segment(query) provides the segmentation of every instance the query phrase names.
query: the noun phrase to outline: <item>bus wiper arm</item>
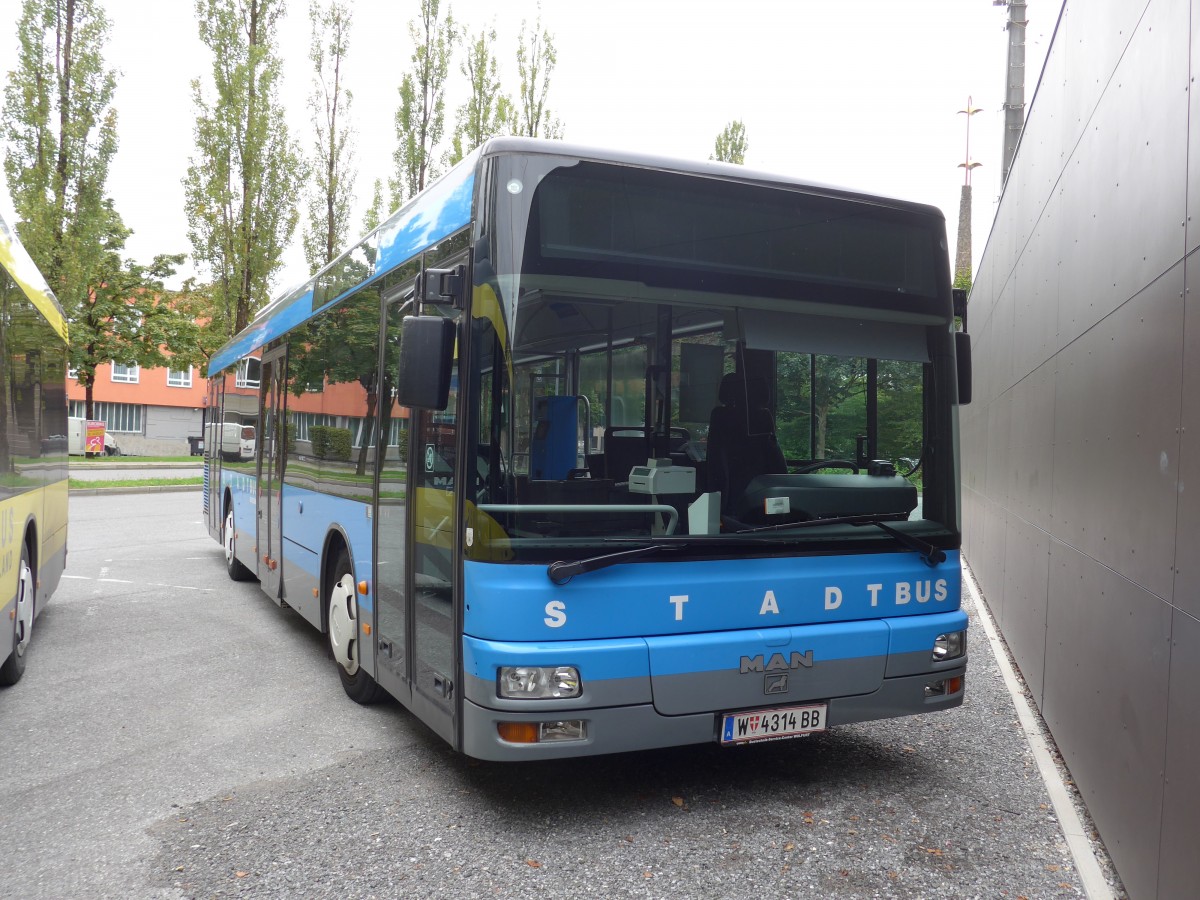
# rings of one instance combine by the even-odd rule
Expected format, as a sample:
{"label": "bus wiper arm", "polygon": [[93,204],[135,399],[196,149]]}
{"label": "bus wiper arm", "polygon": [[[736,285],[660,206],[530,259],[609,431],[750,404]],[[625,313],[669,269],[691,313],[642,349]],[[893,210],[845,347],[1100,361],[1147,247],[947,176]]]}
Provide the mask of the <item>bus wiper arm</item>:
{"label": "bus wiper arm", "polygon": [[872,513],[856,515],[824,517],[819,517],[796,522],[745,528],[732,532],[737,535],[805,528],[825,525],[842,524],[860,525],[869,524],[878,524],[883,521],[898,521],[907,519],[907,513]]}
{"label": "bus wiper arm", "polygon": [[878,519],[854,524],[874,525],[887,533],[904,546],[918,553],[926,564],[931,567],[938,565],[946,559],[946,553],[931,543],[891,527]]}
{"label": "bus wiper arm", "polygon": [[670,544],[657,543],[628,550],[574,561],[565,561],[561,560],[553,562],[547,567],[547,574],[550,580],[557,585],[564,585],[576,575],[614,565],[677,546]]}

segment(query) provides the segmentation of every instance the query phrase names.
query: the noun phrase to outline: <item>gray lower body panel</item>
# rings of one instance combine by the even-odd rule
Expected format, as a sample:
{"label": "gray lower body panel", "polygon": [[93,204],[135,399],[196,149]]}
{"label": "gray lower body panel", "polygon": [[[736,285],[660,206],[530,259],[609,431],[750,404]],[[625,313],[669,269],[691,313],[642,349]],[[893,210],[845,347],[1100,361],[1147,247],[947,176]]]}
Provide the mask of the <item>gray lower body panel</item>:
{"label": "gray lower body panel", "polygon": [[[474,758],[497,761],[539,760],[642,750],[716,741],[722,710],[684,715],[662,715],[650,704],[575,710],[560,708],[539,713],[489,709],[467,699],[463,704],[463,753]],[[885,679],[878,689],[866,694],[828,699],[827,723],[831,726],[938,711],[962,705],[966,678],[954,694],[926,697],[925,688],[931,682],[965,676],[966,660],[964,656],[955,667],[932,673]],[[582,740],[518,745],[501,740],[496,726],[503,722],[545,722],[578,719],[586,722],[586,737]]]}

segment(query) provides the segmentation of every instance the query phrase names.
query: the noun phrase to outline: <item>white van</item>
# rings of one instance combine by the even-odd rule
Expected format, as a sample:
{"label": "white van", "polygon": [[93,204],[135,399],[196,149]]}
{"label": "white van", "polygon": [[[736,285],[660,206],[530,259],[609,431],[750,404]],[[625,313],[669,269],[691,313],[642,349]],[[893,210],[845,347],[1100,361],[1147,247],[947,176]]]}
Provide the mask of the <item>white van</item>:
{"label": "white van", "polygon": [[[253,458],[255,451],[256,430],[254,426],[231,422],[210,424],[205,444],[206,448],[215,448],[221,457],[228,461],[247,460]],[[219,441],[215,433],[219,428]]]}

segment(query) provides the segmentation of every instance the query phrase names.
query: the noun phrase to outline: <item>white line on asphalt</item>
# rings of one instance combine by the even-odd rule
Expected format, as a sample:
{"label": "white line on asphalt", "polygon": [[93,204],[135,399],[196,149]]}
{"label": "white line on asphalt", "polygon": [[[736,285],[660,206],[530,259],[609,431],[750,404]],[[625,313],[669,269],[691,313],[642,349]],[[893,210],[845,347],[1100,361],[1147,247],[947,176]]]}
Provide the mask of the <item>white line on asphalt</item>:
{"label": "white line on asphalt", "polygon": [[1013,700],[1020,724],[1025,733],[1076,866],[1086,895],[1091,900],[1113,900],[1114,895],[1097,861],[1091,840],[1084,830],[1067,788],[1051,755],[1039,726],[1040,714],[1032,708],[1021,687],[992,617],[982,598],[972,572],[964,558],[963,563],[964,579],[1001,672]]}

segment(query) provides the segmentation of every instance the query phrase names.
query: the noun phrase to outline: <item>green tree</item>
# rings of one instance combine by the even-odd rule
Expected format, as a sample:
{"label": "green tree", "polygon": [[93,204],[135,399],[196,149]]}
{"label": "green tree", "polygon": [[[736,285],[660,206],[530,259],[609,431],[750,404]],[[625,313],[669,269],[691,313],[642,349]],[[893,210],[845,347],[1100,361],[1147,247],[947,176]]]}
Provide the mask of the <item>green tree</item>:
{"label": "green tree", "polygon": [[309,10],[311,33],[309,57],[314,69],[313,90],[308,102],[314,124],[307,220],[303,236],[304,251],[311,272],[315,272],[333,260],[338,250],[347,242],[352,194],[355,179],[353,133],[347,121],[353,96],[344,86],[342,69],[349,47],[349,35],[352,23],[352,11],[346,3],[334,0],[326,7],[313,0]]}
{"label": "green tree", "polygon": [[515,125],[515,112],[511,99],[501,91],[498,73],[498,61],[491,48],[496,42],[496,29],[492,26],[479,32],[472,41],[464,28],[463,36],[466,52],[459,69],[470,85],[470,95],[467,101],[459,108],[449,161],[452,166],[469,152],[494,135],[510,133]]}
{"label": "green tree", "polygon": [[709,158],[720,161],[742,165],[745,161],[745,156],[748,146],[744,124],[738,119],[730,122],[716,138],[714,154]]}
{"label": "green tree", "polygon": [[394,153],[395,175],[389,182],[394,208],[421,191],[437,175],[433,163],[435,150],[443,138],[445,113],[445,90],[453,47],[458,38],[451,10],[448,6],[444,21],[440,19],[440,0],[422,0],[419,17],[409,22],[409,33],[413,42],[412,71],[404,75],[399,90],[401,102],[395,117],[397,147]]}
{"label": "green tree", "polygon": [[110,106],[117,78],[101,57],[111,27],[97,0],[25,0],[18,20],[18,60],[5,85],[2,132],[6,149],[4,169],[19,220],[18,232],[29,253],[57,295],[71,322],[88,295],[110,250],[120,250],[128,233],[105,195],[109,165],[118,145],[116,111]]}
{"label": "green tree", "polygon": [[372,201],[364,214],[363,223],[363,233],[367,234],[375,230],[385,219],[388,211],[385,206],[383,184],[382,179],[376,178],[373,185]]}
{"label": "green tree", "polygon": [[212,78],[216,99],[207,102],[199,78],[191,83],[197,114],[195,133],[196,150],[184,181],[190,238],[196,261],[210,269],[213,283],[212,327],[225,335],[240,331],[269,296],[271,275],[281,266],[282,253],[295,228],[298,218],[294,199],[303,174],[300,154],[295,142],[290,139],[278,95],[280,62],[275,50],[275,32],[285,8],[282,0],[195,0],[200,38],[213,54]]}
{"label": "green tree", "polygon": [[148,268],[129,260],[122,263],[115,251],[110,251],[98,279],[70,322],[69,364],[77,373],[77,379],[84,388],[86,417],[93,417],[93,393],[96,369],[102,364],[112,363],[150,368],[169,366],[179,370],[203,363],[194,306],[180,302],[180,295],[164,288],[164,280],[171,278],[184,259],[184,254],[157,256]]}
{"label": "green tree", "polygon": [[542,137],[560,140],[563,136],[563,125],[546,107],[550,78],[557,61],[557,56],[552,34],[542,28],[539,5],[539,14],[534,27],[525,35],[527,23],[522,21],[522,31],[519,35],[517,55],[520,84],[520,97],[516,120],[517,133],[531,137]]}

